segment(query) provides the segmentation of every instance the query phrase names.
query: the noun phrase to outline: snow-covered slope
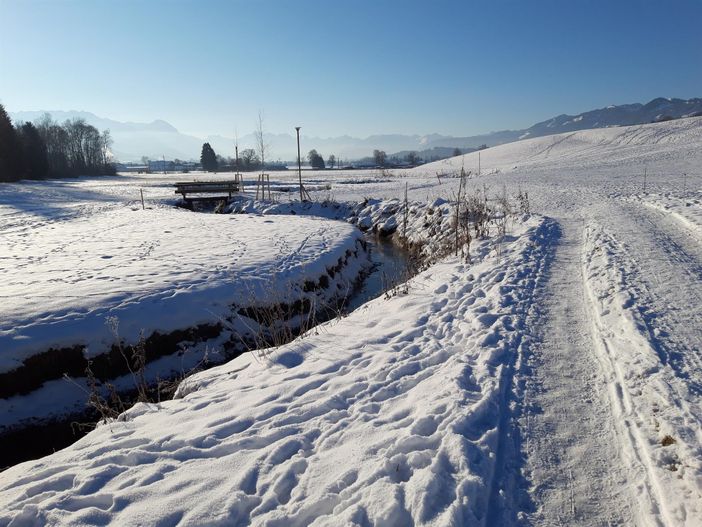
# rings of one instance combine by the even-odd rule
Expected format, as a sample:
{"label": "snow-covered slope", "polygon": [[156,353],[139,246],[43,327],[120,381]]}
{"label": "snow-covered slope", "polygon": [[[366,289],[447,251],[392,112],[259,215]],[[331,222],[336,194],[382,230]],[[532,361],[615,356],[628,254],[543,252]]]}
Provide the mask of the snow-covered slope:
{"label": "snow-covered slope", "polygon": [[526,140],[499,146],[417,167],[414,171],[420,173],[424,171],[443,172],[459,170],[462,165],[468,170],[477,173],[480,158],[481,173],[512,172],[523,174],[537,170],[565,170],[576,171],[585,170],[590,174],[602,170],[616,170],[618,176],[632,176],[627,167],[633,165],[641,168],[643,178],[643,167],[649,163],[651,167],[675,164],[675,169],[688,167],[691,174],[696,172],[699,146],[702,141],[702,116],[661,123],[586,130]]}

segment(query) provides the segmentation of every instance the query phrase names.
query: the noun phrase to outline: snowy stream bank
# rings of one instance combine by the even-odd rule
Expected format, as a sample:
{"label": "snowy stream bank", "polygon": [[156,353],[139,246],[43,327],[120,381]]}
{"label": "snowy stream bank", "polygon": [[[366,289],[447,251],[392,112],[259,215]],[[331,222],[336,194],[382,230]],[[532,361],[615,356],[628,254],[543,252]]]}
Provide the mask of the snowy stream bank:
{"label": "snowy stream bank", "polygon": [[[100,415],[87,404],[90,380],[85,375],[88,362],[104,396],[109,383],[127,400],[137,392],[129,358],[136,344],[143,347],[145,360],[144,379],[153,391],[164,381],[182,376],[190,371],[210,367],[271,341],[294,338],[299,332],[343,312],[353,310],[407,277],[405,252],[391,241],[369,234],[363,236],[351,226],[334,220],[346,218],[291,213],[289,218],[263,217],[259,211],[231,216],[191,213],[161,207],[154,210],[108,210],[109,218],[98,212],[76,228],[74,223],[51,225],[66,246],[52,249],[58,258],[75,259],[81,262],[81,269],[66,269],[59,285],[70,279],[99,299],[81,313],[83,301],[74,296],[52,300],[62,310],[57,317],[46,305],[46,314],[31,322],[2,325],[0,336],[7,343],[0,364],[0,408],[3,412],[0,427],[0,468],[65,447],[84,434],[74,424],[94,422]],[[82,249],[83,234],[89,234],[92,243],[99,237],[109,238],[99,248],[110,253],[109,259],[124,258],[116,268],[89,268],[76,252]],[[197,253],[220,236],[219,245],[230,245],[211,263],[197,261]],[[137,230],[132,218],[147,215],[167,236],[153,236],[149,229]],[[135,266],[128,250],[141,235],[151,247]],[[129,233],[106,236],[99,224],[109,220]],[[12,309],[28,320],[42,307],[39,303],[31,309],[10,304]],[[158,252],[175,231],[182,247]],[[21,261],[22,250],[29,250],[31,241],[21,244],[25,231],[19,230],[16,259]],[[108,286],[99,300],[103,280],[120,282],[117,294]],[[37,288],[46,284],[29,283],[18,272],[17,285]],[[181,267],[176,274],[166,269],[177,261]],[[203,276],[187,276],[188,264]],[[32,268],[33,256],[26,256],[26,268]],[[144,280],[143,275],[155,275],[162,280]],[[146,282],[150,291],[146,294],[138,287]],[[298,228],[293,236],[284,223]],[[111,252],[110,243],[120,246]],[[78,273],[89,272],[87,279]],[[248,258],[251,265],[241,265]]]}

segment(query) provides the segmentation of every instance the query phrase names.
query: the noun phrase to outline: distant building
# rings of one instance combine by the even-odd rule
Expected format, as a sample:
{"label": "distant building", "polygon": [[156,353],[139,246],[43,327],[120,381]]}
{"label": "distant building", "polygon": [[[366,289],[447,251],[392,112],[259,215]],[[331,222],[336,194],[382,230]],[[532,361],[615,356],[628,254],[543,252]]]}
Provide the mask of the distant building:
{"label": "distant building", "polygon": [[185,162],[178,160],[175,161],[171,160],[153,160],[148,162],[148,168],[150,172],[184,172],[198,169],[200,165],[194,162]]}
{"label": "distant building", "polygon": [[117,172],[142,173],[148,173],[149,169],[148,165],[131,163],[117,163],[116,168]]}
{"label": "distant building", "polygon": [[199,163],[193,162],[185,162],[178,160],[156,160],[147,162],[149,164],[137,163],[118,163],[116,166],[118,172],[137,173],[152,173],[175,172],[187,172],[200,169]]}

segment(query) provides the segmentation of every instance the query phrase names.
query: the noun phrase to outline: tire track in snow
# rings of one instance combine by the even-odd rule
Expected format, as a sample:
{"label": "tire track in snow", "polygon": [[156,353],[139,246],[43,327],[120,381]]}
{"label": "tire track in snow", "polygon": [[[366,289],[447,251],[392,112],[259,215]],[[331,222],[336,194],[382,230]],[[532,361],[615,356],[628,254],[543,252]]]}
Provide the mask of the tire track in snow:
{"label": "tire track in snow", "polygon": [[702,295],[702,247],[685,236],[675,220],[662,212],[628,203],[620,212],[621,220],[614,223],[610,228],[619,244],[619,250],[625,253],[626,259],[621,270],[633,297],[636,307],[649,331],[649,339],[665,364],[669,364],[677,376],[685,380],[697,397],[702,396]]}
{"label": "tire track in snow", "polygon": [[606,394],[605,378],[594,353],[587,313],[584,308],[585,296],[580,260],[582,241],[582,220],[561,221],[562,231],[556,241],[555,259],[550,268],[550,275],[537,300],[540,322],[533,329],[533,340],[525,355],[525,363],[520,373],[522,414],[518,425],[520,435],[526,439],[521,445],[521,454],[524,458],[524,472],[530,486],[529,493],[532,503],[521,503],[522,513],[510,519],[513,523],[543,525],[588,525],[633,524],[637,505],[626,488],[631,476],[618,451],[619,440],[612,432],[615,419]]}
{"label": "tire track in snow", "polygon": [[[678,288],[672,288],[666,272],[672,269],[680,276],[685,269],[677,258],[667,270],[660,260],[660,247],[646,246],[643,258],[635,258],[620,241],[598,224],[588,227],[588,250],[584,255],[584,265],[588,275],[587,288],[598,352],[603,366],[610,375],[610,397],[617,416],[614,422],[618,434],[629,448],[621,448],[638,480],[636,487],[649,508],[649,524],[664,525],[698,525],[702,520],[701,497],[698,482],[702,474],[699,395],[694,394],[702,371],[698,366],[689,367],[690,360],[696,365],[699,358],[686,321],[676,328],[676,317],[670,318],[671,307],[665,300],[665,294],[676,294],[683,309],[690,297],[694,299],[699,280],[688,281],[688,297]],[[664,288],[654,289],[650,280],[651,264],[659,272]],[[644,239],[649,233],[623,231],[620,235],[625,241],[628,234]],[[665,311],[657,313],[662,298]],[[699,321],[691,331],[699,333]],[[675,253],[686,255],[679,246]],[[661,441],[665,437],[671,438],[670,442]],[[689,314],[695,318],[694,308]],[[689,368],[681,369],[687,362]]]}

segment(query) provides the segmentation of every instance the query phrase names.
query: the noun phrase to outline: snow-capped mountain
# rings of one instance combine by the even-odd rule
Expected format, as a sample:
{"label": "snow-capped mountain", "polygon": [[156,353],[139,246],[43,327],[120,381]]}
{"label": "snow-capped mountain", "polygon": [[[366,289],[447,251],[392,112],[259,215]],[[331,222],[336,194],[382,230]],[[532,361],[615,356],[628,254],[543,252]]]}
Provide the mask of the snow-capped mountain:
{"label": "snow-capped mountain", "polygon": [[645,104],[639,103],[605,107],[576,115],[560,115],[551,119],[538,123],[523,131],[520,137],[536,137],[580,130],[613,126],[625,126],[693,116],[702,113],[702,98],[695,98],[686,100],[680,99],[657,98]]}

